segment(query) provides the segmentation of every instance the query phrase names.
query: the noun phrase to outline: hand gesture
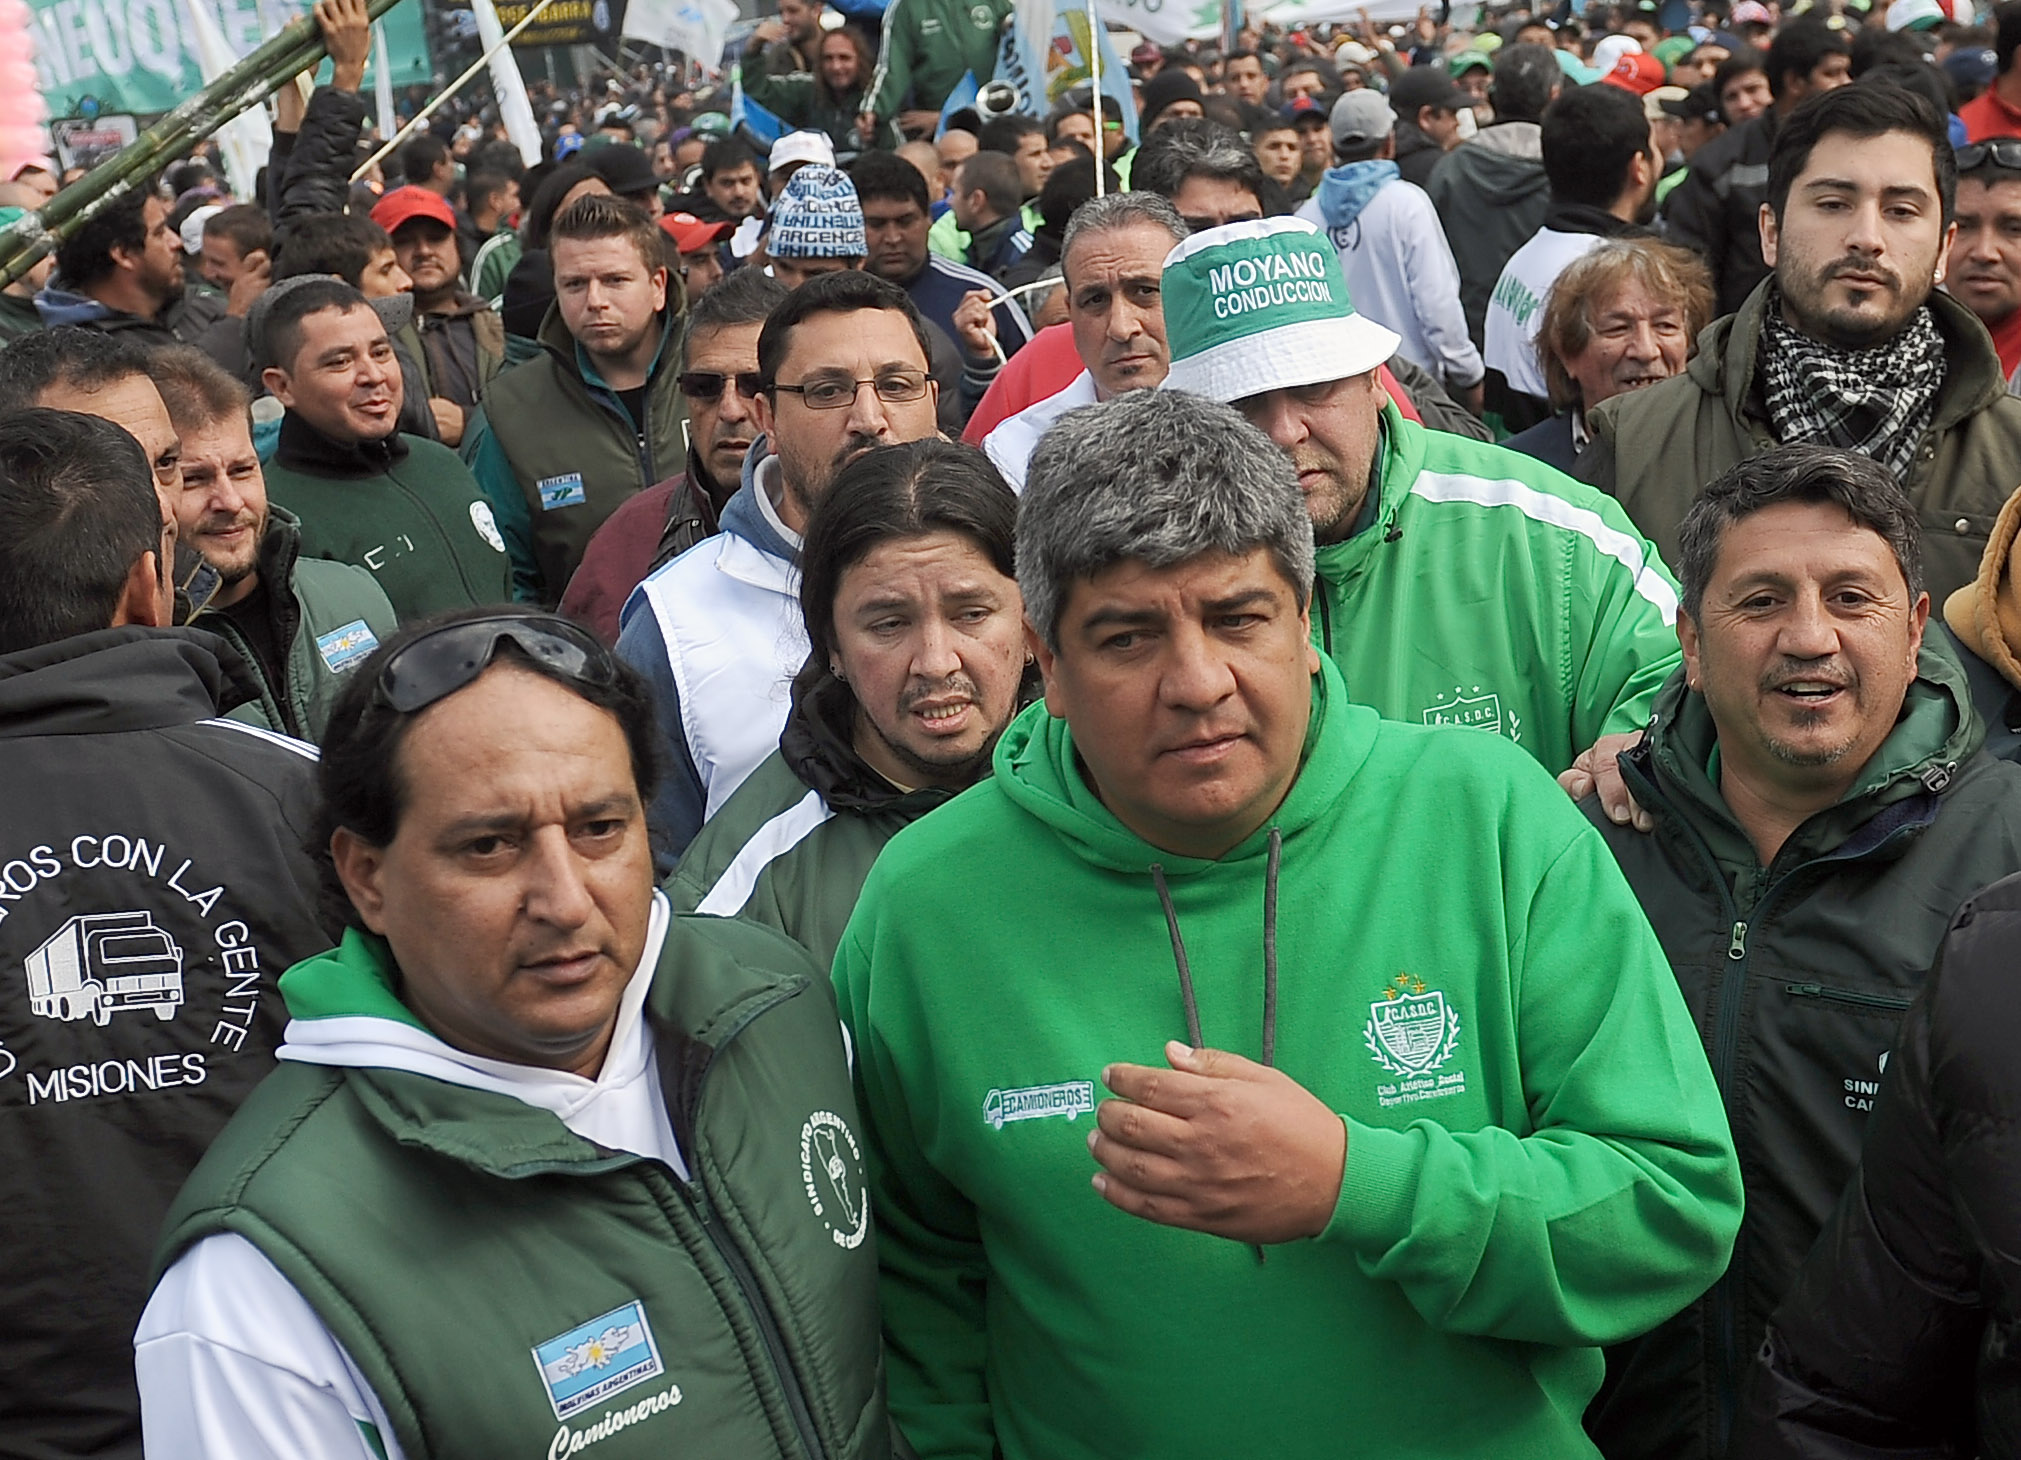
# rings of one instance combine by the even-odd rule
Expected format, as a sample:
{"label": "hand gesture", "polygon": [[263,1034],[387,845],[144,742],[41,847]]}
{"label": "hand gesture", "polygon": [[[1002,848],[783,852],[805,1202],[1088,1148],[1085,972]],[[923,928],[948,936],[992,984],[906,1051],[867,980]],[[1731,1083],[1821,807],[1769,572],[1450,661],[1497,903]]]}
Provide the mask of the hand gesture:
{"label": "hand gesture", "polygon": [[227,315],[234,317],[244,317],[254,302],[269,285],[271,271],[269,257],[265,250],[256,249],[245,256],[238,275],[231,285],[227,298]]}
{"label": "hand gesture", "polygon": [[1097,1190],[1114,1206],[1147,1220],[1256,1244],[1287,1242],[1316,1235],[1329,1224],[1339,1199],[1347,1147],[1345,1125],[1333,1111],[1284,1073],[1222,1050],[1190,1048],[1174,1040],[1165,1047],[1170,1070],[1122,1063],[1105,1068],[1102,1082],[1118,1097],[1101,1103],[1089,1147],[1102,1170],[1092,1179]]}
{"label": "hand gesture", "polygon": [[965,293],[952,317],[957,339],[965,355],[972,360],[998,360],[1002,357],[997,341],[997,330],[992,308],[995,297],[990,290],[978,289]]}
{"label": "hand gesture", "polygon": [[333,71],[331,86],[336,90],[356,92],[362,83],[366,62],[371,50],[370,20],[365,0],[315,0],[313,11],[332,61]]}

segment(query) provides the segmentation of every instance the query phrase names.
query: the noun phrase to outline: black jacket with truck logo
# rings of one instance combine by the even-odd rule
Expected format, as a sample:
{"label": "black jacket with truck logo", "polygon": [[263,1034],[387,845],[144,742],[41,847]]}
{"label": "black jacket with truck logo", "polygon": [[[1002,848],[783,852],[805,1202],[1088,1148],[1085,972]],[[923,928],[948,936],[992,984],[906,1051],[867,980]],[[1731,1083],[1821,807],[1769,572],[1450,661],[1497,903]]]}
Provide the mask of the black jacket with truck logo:
{"label": "black jacket with truck logo", "polygon": [[302,848],[313,804],[314,749],[271,732],[218,718],[258,690],[250,667],[220,639],[201,630],[115,628],[0,657],[0,1252],[0,1456],[8,1460],[142,1456],[131,1342],[146,1297],[150,1258],[166,1210],[192,1168],[247,1093],[270,1069],[285,1017],[275,982],[290,964],[330,946],[316,916],[315,874]]}

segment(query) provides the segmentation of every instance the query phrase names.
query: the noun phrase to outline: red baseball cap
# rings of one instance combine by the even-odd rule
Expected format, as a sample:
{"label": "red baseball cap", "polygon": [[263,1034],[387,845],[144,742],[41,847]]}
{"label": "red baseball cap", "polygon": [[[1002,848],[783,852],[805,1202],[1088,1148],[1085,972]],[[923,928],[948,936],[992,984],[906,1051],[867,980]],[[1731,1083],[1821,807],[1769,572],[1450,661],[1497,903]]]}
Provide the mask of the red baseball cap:
{"label": "red baseball cap", "polygon": [[417,218],[429,218],[453,230],[456,226],[455,214],[446,200],[429,189],[410,184],[395,189],[384,196],[372,207],[370,218],[391,236],[404,224]]}
{"label": "red baseball cap", "polygon": [[659,220],[660,226],[675,242],[677,250],[683,254],[693,253],[716,242],[733,231],[734,225],[726,221],[707,222],[688,212],[664,213]]}
{"label": "red baseball cap", "polygon": [[1602,82],[1625,89],[1638,96],[1643,96],[1665,85],[1667,78],[1666,68],[1655,55],[1639,52],[1628,52],[1620,56],[1612,69],[1602,78]]}

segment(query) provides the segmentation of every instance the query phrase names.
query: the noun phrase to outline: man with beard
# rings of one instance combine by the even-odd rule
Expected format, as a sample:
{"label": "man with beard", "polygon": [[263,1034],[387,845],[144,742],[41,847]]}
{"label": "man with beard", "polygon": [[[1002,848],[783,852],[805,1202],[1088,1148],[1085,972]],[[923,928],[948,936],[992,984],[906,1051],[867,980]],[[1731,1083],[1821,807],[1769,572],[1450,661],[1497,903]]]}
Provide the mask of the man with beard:
{"label": "man with beard", "polygon": [[230,712],[233,718],[318,742],[343,679],[397,626],[391,603],[366,569],[302,555],[300,525],[291,513],[268,504],[262,468],[251,438],[250,392],[238,381],[193,347],[180,346],[155,353],[148,364],[181,444],[181,489],[173,504],[181,542],[196,550],[219,575],[221,586],[192,624],[220,635],[258,672],[260,695]]}
{"label": "man with beard", "polygon": [[1605,403],[1588,418],[1594,437],[1576,473],[1614,495],[1668,559],[1675,557],[1681,521],[1704,483],[1775,444],[1833,445],[1873,457],[1902,483],[1921,522],[1930,591],[1942,597],[1973,579],[1996,516],[2021,473],[2021,401],[2008,396],[1998,358],[1983,328],[1966,307],[1933,287],[1944,279],[1954,237],[1955,163],[1943,120],[1927,100],[1883,81],[1836,89],[1792,113],[1777,132],[1760,223],[1762,247],[1774,270],[1736,314],[1713,324],[1684,374]]}
{"label": "man with beard", "polygon": [[809,651],[796,594],[802,537],[813,509],[843,464],[876,446],[934,436],[939,390],[931,377],[925,322],[903,289],[858,269],[819,275],[799,287],[772,314],[759,335],[755,414],[759,435],[744,460],[741,486],[723,511],[721,531],[648,577],[626,604],[617,650],[653,684],[662,739],[672,764],[649,809],[656,863],[664,876],[704,822],[778,745],[788,709],[790,683]]}
{"label": "man with beard", "polygon": [[621,608],[642,579],[719,530],[721,516],[738,484],[745,456],[755,436],[757,341],[766,318],[788,295],[786,287],[760,268],[739,269],[692,304],[681,346],[678,381],[688,412],[689,441],[685,472],[627,499],[593,535],[560,603],[561,613],[592,628],[605,643],[617,642]]}
{"label": "man with beard", "polygon": [[870,866],[891,836],[988,774],[998,738],[1019,706],[1030,664],[1012,558],[1017,499],[976,449],[931,439],[872,450],[844,467],[811,516],[802,555],[801,606],[812,652],[793,683],[793,702],[779,749],[744,782],[689,846],[668,889],[675,910],[730,916],[779,928],[829,968]]}
{"label": "man with beard", "polygon": [[1585,1419],[1608,1460],[1696,1460],[1728,1454],[1727,1431],[1750,1356],[1854,1169],[1867,1119],[1902,1013],[1923,982],[1955,909],[1981,887],[2021,867],[2021,769],[1986,755],[1965,672],[1942,634],[1929,629],[1916,513],[1892,476],[1869,457],[1811,446],[1774,448],[1737,466],[1706,488],[1681,527],[1679,636],[1684,662],[1659,693],[1646,735],[1619,765],[1652,830],[1619,825],[1592,796],[1581,804],[1602,832],[1655,929],[1704,1040],[1735,1136],[1745,1183],[1745,1213],[1733,1264],[1708,1295],[1646,1335],[1609,1350],[1609,1383]]}
{"label": "man with beard", "polygon": [[389,234],[399,266],[409,279],[429,398],[444,445],[459,446],[482,391],[505,361],[505,328],[489,304],[461,287],[456,214],[446,200],[428,188],[410,185],[390,192],[371,209],[371,219]]}
{"label": "man with beard", "polygon": [[488,389],[463,454],[490,499],[513,557],[515,588],[522,599],[558,602],[595,530],[629,497],[663,480],[683,457],[683,405],[677,381],[678,289],[669,287],[663,232],[633,205],[607,193],[580,197],[556,216],[548,241],[556,295],[540,326],[541,355],[499,376]]}
{"label": "man with beard", "polygon": [[1541,126],[1543,162],[1550,185],[1550,204],[1540,229],[1508,260],[1491,296],[1486,314],[1484,353],[1487,370],[1487,403],[1509,431],[1527,430],[1550,415],[1549,391],[1536,344],[1545,304],[1561,271],[1607,238],[1639,233],[1654,215],[1654,189],[1661,175],[1661,156],[1652,148],[1650,123],[1639,99],[1619,86],[1595,85],[1567,90],[1546,111]]}
{"label": "man with beard", "polygon": [[143,344],[196,343],[226,312],[222,298],[184,293],[184,252],[179,235],[170,224],[170,205],[155,187],[145,184],[122,194],[68,235],[56,251],[56,272],[35,299],[45,327],[69,325],[130,333]]}

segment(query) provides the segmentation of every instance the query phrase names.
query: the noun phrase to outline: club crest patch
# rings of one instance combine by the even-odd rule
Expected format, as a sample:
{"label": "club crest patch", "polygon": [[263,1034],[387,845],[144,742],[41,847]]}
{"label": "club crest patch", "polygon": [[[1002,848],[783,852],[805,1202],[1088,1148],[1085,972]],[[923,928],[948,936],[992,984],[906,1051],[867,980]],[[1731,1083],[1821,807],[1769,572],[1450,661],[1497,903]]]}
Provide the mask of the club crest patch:
{"label": "club crest patch", "polygon": [[1400,973],[1385,985],[1382,996],[1372,1001],[1364,1034],[1365,1046],[1382,1068],[1399,1077],[1396,1083],[1378,1086],[1378,1101],[1385,1106],[1465,1093],[1464,1072],[1443,1070],[1456,1049],[1460,1034],[1460,1016],[1441,990],[1429,988],[1421,977]]}
{"label": "club crest patch", "polygon": [[587,1408],[666,1372],[640,1301],[635,1300],[537,1345],[531,1352],[557,1418],[564,1421]]}
{"label": "club crest patch", "polygon": [[869,1203],[861,1152],[850,1128],[840,1116],[828,1111],[815,1111],[803,1125],[800,1141],[800,1162],[804,1188],[815,1215],[824,1223],[836,1245],[849,1251],[861,1245],[868,1232]]}

